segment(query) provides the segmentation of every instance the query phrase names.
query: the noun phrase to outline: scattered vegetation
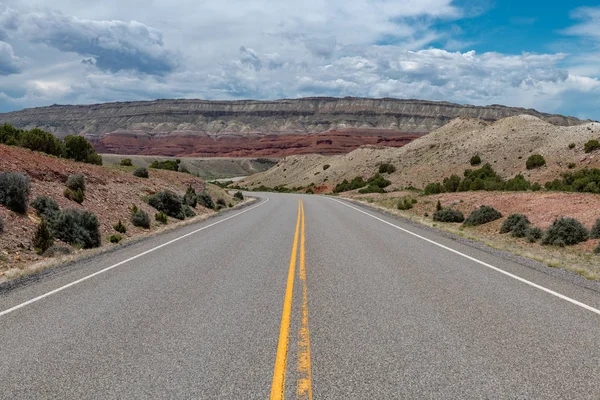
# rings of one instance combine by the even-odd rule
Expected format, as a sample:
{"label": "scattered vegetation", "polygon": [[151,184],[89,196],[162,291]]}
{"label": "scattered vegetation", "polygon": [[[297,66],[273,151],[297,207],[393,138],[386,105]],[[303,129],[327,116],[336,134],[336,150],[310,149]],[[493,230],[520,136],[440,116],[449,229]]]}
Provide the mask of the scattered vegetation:
{"label": "scattered vegetation", "polygon": [[543,231],[539,227],[531,226],[527,229],[527,230],[525,235],[529,242],[533,243],[541,239],[543,235]]}
{"label": "scattered vegetation", "polygon": [[160,223],[163,224],[167,224],[168,222],[168,217],[165,213],[161,212],[159,212],[155,214],[155,220]]}
{"label": "scattered vegetation", "polygon": [[541,167],[547,164],[543,156],[538,154],[535,154],[530,156],[529,157],[526,162],[526,168],[529,170]]}
{"label": "scattered vegetation", "polygon": [[482,161],[479,155],[473,155],[470,160],[470,164],[473,166],[477,166],[481,164]]}
{"label": "scattered vegetation", "polygon": [[82,190],[80,189],[76,189],[78,190],[74,191],[68,188],[65,188],[64,192],[64,196],[68,199],[76,202],[80,204],[84,201],[84,194]]}
{"label": "scattered vegetation", "polygon": [[479,191],[477,190],[496,191],[504,190],[509,191],[525,191],[529,190],[536,191],[542,188],[539,183],[532,183],[524,178],[524,176],[520,174],[506,181],[495,172],[490,164],[484,164],[481,168],[472,170],[465,170],[464,174],[464,178],[454,175],[447,177],[440,183],[431,183],[426,186],[423,191],[423,195],[430,195],[448,192]]}
{"label": "scattered vegetation", "polygon": [[144,178],[148,178],[149,176],[148,170],[144,167],[139,167],[133,171],[133,175],[137,177]]}
{"label": "scattered vegetation", "polygon": [[82,174],[71,174],[67,179],[65,185],[70,189],[75,191],[79,189],[81,189],[81,191],[85,191],[85,176]]}
{"label": "scattered vegetation", "polygon": [[542,244],[559,246],[572,245],[585,241],[589,238],[589,232],[579,221],[573,218],[566,217],[562,217],[555,220],[551,226],[546,231],[542,239]]}
{"label": "scattered vegetation", "polygon": [[19,144],[21,147],[59,157],[63,154],[65,150],[63,142],[52,134],[37,128],[30,131],[26,131],[21,134]]}
{"label": "scattered vegetation", "polygon": [[133,166],[132,160],[129,158],[125,158],[121,160],[119,164],[121,166]]}
{"label": "scattered vegetation", "polygon": [[548,182],[544,185],[546,189],[551,190],[573,192],[581,192],[600,193],[600,169],[594,168],[591,169],[585,168],[575,172],[566,172],[561,175],[561,179],[556,179],[550,182]]}
{"label": "scattered vegetation", "polygon": [[194,188],[190,185],[186,190],[186,192],[183,197],[183,203],[184,203],[193,208],[195,208],[197,204],[197,199],[198,197],[196,192]]}
{"label": "scattered vegetation", "polygon": [[140,209],[134,204],[131,208],[131,217],[130,219],[133,225],[137,227],[141,227],[146,229],[150,229],[150,217],[145,211]]}
{"label": "scattered vegetation", "polygon": [[244,200],[244,197],[242,192],[241,191],[237,191],[234,195],[234,199],[235,198],[239,200]]}
{"label": "scattered vegetation", "polygon": [[102,165],[102,160],[101,156],[97,154],[90,142],[86,140],[83,136],[69,135],[64,138],[65,151],[64,154],[65,158],[72,159],[76,161],[91,164]]}
{"label": "scattered vegetation", "polygon": [[405,210],[412,209],[413,205],[417,203],[417,199],[413,198],[409,196],[405,196],[405,197],[399,199],[397,206],[398,210]]}
{"label": "scattered vegetation", "polygon": [[445,208],[435,212],[433,216],[433,221],[444,222],[452,222],[459,223],[465,220],[464,216],[462,212],[458,210],[450,208]]}
{"label": "scattered vegetation", "polygon": [[127,230],[126,226],[123,224],[122,223],[120,219],[118,222],[118,223],[113,226],[113,227],[118,233],[125,234]]}
{"label": "scattered vegetation", "polygon": [[52,234],[45,219],[43,217],[40,223],[37,228],[32,243],[37,253],[40,254],[44,253],[45,251],[53,245],[54,241]]}
{"label": "scattered vegetation", "polygon": [[591,140],[590,140],[584,144],[584,149],[585,153],[590,153],[598,149],[600,149],[600,141],[596,140],[597,139],[593,139]]}
{"label": "scattered vegetation", "polygon": [[212,199],[208,193],[204,192],[203,192],[199,194],[198,193],[197,200],[198,204],[206,208],[211,209],[215,209],[215,205]]}
{"label": "scattered vegetation", "polygon": [[396,167],[393,164],[389,163],[381,163],[379,166],[379,173],[381,174],[385,173],[390,174],[394,173],[396,171]]}
{"label": "scattered vegetation", "polygon": [[7,123],[0,127],[0,143],[3,144],[22,147],[41,152],[58,157],[66,158],[81,162],[102,165],[102,159],[95,151],[90,143],[84,137],[69,135],[62,141],[50,133],[37,128],[28,131],[17,129]]}
{"label": "scattered vegetation", "polygon": [[195,214],[188,204],[184,203],[184,199],[172,191],[165,190],[152,196],[148,199],[148,203],[157,210],[163,212],[168,216],[182,220],[188,217],[194,216]]}
{"label": "scattered vegetation", "polygon": [[593,239],[599,239],[600,237],[600,218],[597,218],[590,232],[590,237]]}
{"label": "scattered vegetation", "polygon": [[498,219],[502,218],[502,214],[494,208],[490,206],[483,205],[479,208],[471,212],[465,221],[464,226],[476,226],[488,223]]}
{"label": "scattered vegetation", "polygon": [[367,185],[367,184],[362,177],[358,176],[357,176],[350,182],[349,182],[345,179],[334,188],[334,193],[337,193],[344,192],[361,188]]}
{"label": "scattered vegetation", "polygon": [[527,217],[522,214],[511,214],[503,223],[500,230],[501,234],[507,233],[511,233],[512,236],[521,238],[526,236],[531,224]]}
{"label": "scattered vegetation", "polygon": [[168,170],[174,171],[178,171],[179,169],[180,160],[168,160],[160,161],[156,160],[151,163],[150,168]]}
{"label": "scattered vegetation", "polygon": [[110,243],[116,244],[118,243],[122,240],[122,236],[119,234],[112,234],[109,238]]}
{"label": "scattered vegetation", "polygon": [[2,172],[0,175],[0,203],[15,212],[22,214],[26,212],[29,194],[31,186],[29,177],[25,174],[12,172]]}
{"label": "scattered vegetation", "polygon": [[59,239],[67,243],[85,248],[91,248],[100,246],[101,241],[97,216],[91,212],[74,209],[68,209],[60,212],[56,217],[51,226],[53,235]]}

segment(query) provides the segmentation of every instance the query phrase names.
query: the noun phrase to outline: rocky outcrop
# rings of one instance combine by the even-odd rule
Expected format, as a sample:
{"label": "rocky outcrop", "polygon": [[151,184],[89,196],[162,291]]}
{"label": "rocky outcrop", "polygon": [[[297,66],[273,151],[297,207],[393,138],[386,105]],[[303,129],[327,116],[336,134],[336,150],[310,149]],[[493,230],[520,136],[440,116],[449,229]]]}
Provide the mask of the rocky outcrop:
{"label": "rocky outcrop", "polygon": [[[397,141],[393,137],[399,133],[426,133],[438,128],[455,117],[466,116],[490,121],[521,114],[529,114],[557,125],[575,125],[583,122],[575,118],[541,113],[531,109],[514,108],[497,105],[483,107],[417,100],[346,98],[304,98],[272,101],[253,101],[160,100],[137,102],[127,102],[72,106],[57,105],[0,114],[0,123],[10,123],[21,128],[39,127],[61,136],[69,134],[82,134],[94,142],[100,151],[174,155],[202,154],[223,155],[233,152],[227,149],[217,150],[221,144],[233,149],[238,145],[255,150],[260,150],[261,143],[277,147],[278,136],[290,136],[281,139],[284,149],[278,153],[263,149],[265,154],[298,154],[294,147],[301,149],[315,145],[311,151],[335,153],[346,152],[360,145],[392,137],[389,144],[398,146],[407,143],[404,139]],[[344,143],[326,136],[315,140],[300,137],[309,134],[322,134],[338,136],[339,131],[352,138]],[[258,155],[263,153],[241,151],[245,155]]]}

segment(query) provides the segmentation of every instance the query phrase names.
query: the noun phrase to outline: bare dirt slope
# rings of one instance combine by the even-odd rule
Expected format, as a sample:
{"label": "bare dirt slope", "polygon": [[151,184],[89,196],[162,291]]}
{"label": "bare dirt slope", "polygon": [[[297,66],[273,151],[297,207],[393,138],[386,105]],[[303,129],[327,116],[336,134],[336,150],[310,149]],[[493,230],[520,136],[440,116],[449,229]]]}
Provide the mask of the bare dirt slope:
{"label": "bare dirt slope", "polygon": [[[152,230],[160,228],[154,219],[156,211],[142,200],[142,197],[167,189],[183,195],[189,185],[200,191],[207,187],[211,196],[222,198],[228,203],[233,201],[231,196],[214,185],[208,185],[200,179],[188,174],[157,170],[150,170],[150,179],[137,178],[131,174],[132,168],[124,168],[90,165],[48,156],[25,149],[0,145],[0,171],[23,172],[31,178],[31,187],[30,202],[40,195],[48,196],[57,201],[61,209],[72,208],[90,211],[98,216],[103,245],[108,243],[108,236],[116,233],[112,227],[120,220],[127,226],[127,233],[123,235],[125,238],[135,236],[148,231],[134,226],[130,223],[130,208],[133,204],[149,213],[152,221]],[[29,207],[26,215],[19,215],[0,205],[0,215],[5,221],[4,232],[0,234],[0,282],[3,274],[9,267],[24,267],[32,262],[41,260],[32,247],[31,242],[39,221],[34,209]],[[66,198],[63,193],[67,176],[75,173],[83,173],[86,177],[85,199],[81,205]],[[195,212],[199,215],[204,215],[214,212],[197,205]],[[169,223],[177,221],[169,217]]]}
{"label": "bare dirt slope", "polygon": [[[413,186],[419,188],[453,174],[462,175],[465,169],[471,168],[469,161],[472,156],[478,154],[484,163],[490,163],[497,172],[507,179],[521,173],[528,179],[542,183],[555,178],[562,172],[566,171],[569,163],[576,163],[576,168],[587,167],[600,167],[600,151],[586,154],[583,149],[584,143],[591,139],[600,139],[600,123],[589,123],[569,127],[553,125],[529,114],[506,118],[492,123],[472,118],[459,118],[401,148],[392,148],[368,146],[360,148],[348,154],[328,157],[316,155],[286,157],[274,168],[243,180],[239,185],[253,187],[263,184],[270,187],[287,184],[288,187],[337,183],[344,179],[351,179],[358,175],[365,177],[371,176],[381,162],[391,162],[398,170],[389,176],[394,188]],[[526,159],[533,154],[542,154],[548,166],[528,171],[525,167]],[[570,142],[575,144],[574,149],[569,149]],[[327,170],[322,169],[325,164],[331,165]]]}

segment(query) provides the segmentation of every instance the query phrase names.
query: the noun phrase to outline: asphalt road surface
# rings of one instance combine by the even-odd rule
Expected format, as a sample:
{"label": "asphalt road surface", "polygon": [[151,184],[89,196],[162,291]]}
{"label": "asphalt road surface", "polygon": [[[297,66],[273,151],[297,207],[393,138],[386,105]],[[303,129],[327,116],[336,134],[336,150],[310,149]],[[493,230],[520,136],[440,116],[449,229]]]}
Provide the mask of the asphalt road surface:
{"label": "asphalt road surface", "polygon": [[294,398],[311,399],[600,399],[600,293],[516,262],[503,255],[334,198],[303,195],[262,194],[256,204],[59,269],[40,280],[0,294],[0,399],[239,399]]}

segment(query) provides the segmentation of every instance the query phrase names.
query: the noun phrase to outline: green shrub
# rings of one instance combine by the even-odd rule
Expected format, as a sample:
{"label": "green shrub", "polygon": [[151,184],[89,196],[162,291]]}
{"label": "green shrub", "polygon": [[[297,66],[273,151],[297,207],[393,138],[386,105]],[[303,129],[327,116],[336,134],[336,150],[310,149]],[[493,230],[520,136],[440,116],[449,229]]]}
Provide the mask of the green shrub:
{"label": "green shrub", "polygon": [[21,133],[19,146],[36,151],[56,156],[61,156],[64,150],[64,146],[60,139],[59,139],[50,133],[37,128],[30,131]]}
{"label": "green shrub", "polygon": [[531,185],[530,190],[531,190],[535,192],[539,191],[543,188],[542,187],[539,182],[536,182]]}
{"label": "green shrub", "polygon": [[361,189],[360,188],[358,192],[362,194],[373,193],[385,193],[385,190],[377,185],[369,184],[368,186]]}
{"label": "green shrub", "polygon": [[165,190],[154,195],[149,198],[148,203],[154,208],[159,211],[163,212],[169,216],[182,220],[186,218],[185,211],[183,208],[183,199],[179,196],[171,191]]}
{"label": "green shrub", "polygon": [[600,243],[599,243],[594,250],[595,255],[596,254],[600,254]]}
{"label": "green shrub", "polygon": [[72,159],[78,162],[82,162],[92,164],[102,165],[102,158],[95,151],[91,143],[82,136],[69,135],[64,138],[65,150],[64,154],[66,158]]}
{"label": "green shrub", "polygon": [[425,188],[423,192],[424,195],[432,195],[442,193],[444,190],[441,184],[439,183],[429,183]]}
{"label": "green shrub", "polygon": [[504,186],[504,190],[509,191],[526,191],[530,189],[531,187],[531,183],[527,180],[525,179],[523,175],[520,174],[507,181],[506,182]]}
{"label": "green shrub", "polygon": [[72,245],[78,245],[84,248],[91,248],[100,246],[101,240],[97,217],[93,213],[86,211],[82,211],[74,209],[68,209],[60,212],[51,227],[55,237],[63,241]]}
{"label": "green shrub", "polygon": [[471,165],[474,166],[480,165],[482,161],[479,155],[475,155],[471,157],[470,162]]}
{"label": "green shrub", "polygon": [[436,206],[436,211],[441,211],[443,208],[439,199],[438,200]]}
{"label": "green shrub", "polygon": [[163,224],[167,224],[168,222],[168,218],[166,214],[162,212],[159,212],[155,214],[155,220],[158,222]]}
{"label": "green shrub", "polygon": [[37,228],[32,242],[33,246],[38,254],[42,254],[49,248],[54,244],[54,240],[47,223],[43,217],[40,223]]}
{"label": "green shrub", "polygon": [[344,192],[361,188],[366,186],[367,182],[361,177],[357,176],[350,182],[349,182],[345,179],[334,188],[334,193],[337,193]]}
{"label": "green shrub", "polygon": [[571,142],[568,146],[569,149],[571,149],[575,148],[576,144],[572,142],[572,144]]}
{"label": "green shrub", "polygon": [[382,163],[379,166],[379,170],[377,171],[381,174],[385,173],[390,174],[395,172],[396,171],[396,167],[393,164],[389,163]]}
{"label": "green shrub", "polygon": [[600,218],[597,218],[590,232],[590,237],[594,239],[596,239],[600,238]]}
{"label": "green shrub", "polygon": [[461,211],[449,208],[445,208],[434,213],[433,218],[434,221],[445,222],[463,222],[465,219],[463,214]]}
{"label": "green shrub", "polygon": [[576,164],[572,162],[567,165],[568,169],[572,169],[575,168]]}
{"label": "green shrub", "polygon": [[132,161],[130,158],[125,158],[121,160],[119,164],[122,166],[133,166]]}
{"label": "green shrub", "polygon": [[4,231],[4,220],[0,215],[0,233],[1,235]]}
{"label": "green shrub", "polygon": [[326,170],[330,168],[330,165],[328,164],[326,164],[322,166],[323,170]]}
{"label": "green shrub", "polygon": [[76,202],[80,204],[84,201],[84,194],[82,190],[80,189],[76,189],[78,190],[74,191],[68,188],[65,188],[64,193],[63,191],[64,196],[68,199]]}
{"label": "green shrub", "polygon": [[203,192],[199,194],[197,198],[198,204],[206,208],[210,209],[214,209],[215,205],[212,199],[208,193],[204,192]]}
{"label": "green shrub", "polygon": [[148,170],[147,169],[143,167],[139,167],[133,171],[133,175],[137,177],[144,178],[148,178],[149,176]]}
{"label": "green shrub", "polygon": [[231,208],[233,207],[233,205],[230,201],[230,203],[228,203],[228,207]]}
{"label": "green shrub", "polygon": [[367,184],[371,186],[376,186],[380,188],[385,188],[391,184],[391,181],[388,180],[384,178],[381,174],[377,173],[371,177],[367,180]]}
{"label": "green shrub", "polygon": [[178,171],[179,169],[179,163],[175,160],[168,160],[160,161],[156,160],[158,161],[153,161],[150,166],[150,168],[168,170],[174,171]]}
{"label": "green shrub", "polygon": [[503,234],[507,233],[512,232],[515,227],[519,224],[523,222],[525,224],[529,226],[530,222],[526,216],[522,214],[515,213],[508,216],[506,220],[503,223],[500,229],[500,233]]}
{"label": "green shrub", "polygon": [[234,199],[235,198],[239,200],[244,200],[244,197],[242,192],[241,191],[237,191],[234,195]]}
{"label": "green shrub", "polygon": [[226,207],[226,203],[224,199],[220,198],[216,201],[217,206],[218,205],[224,207]]}
{"label": "green shrub", "polygon": [[444,178],[442,184],[444,193],[445,192],[457,192],[460,186],[461,180],[462,179],[458,176],[456,175],[452,175],[449,177]]}
{"label": "green shrub", "polygon": [[18,146],[21,141],[21,137],[24,132],[21,130],[15,128],[11,125],[4,123],[0,128],[0,143],[12,146]]}
{"label": "green shrub", "polygon": [[547,165],[543,156],[538,154],[534,154],[529,157],[526,162],[526,168],[529,170],[536,168],[543,167],[541,166]]}
{"label": "green shrub", "polygon": [[44,218],[49,221],[52,221],[57,215],[60,211],[60,208],[55,200],[46,196],[37,196],[30,204],[36,211],[39,216]]}
{"label": "green shrub", "polygon": [[551,226],[546,231],[542,240],[542,244],[559,246],[572,245],[585,241],[589,238],[589,232],[580,222],[573,218],[566,217],[562,217],[555,220]]}
{"label": "green shrub", "polygon": [[479,208],[471,212],[465,221],[464,226],[476,226],[488,223],[498,219],[502,218],[502,214],[491,206],[486,206],[484,205]]}
{"label": "green shrub", "polygon": [[22,173],[8,172],[2,172],[0,175],[0,203],[15,212],[22,214],[26,212],[27,208],[28,199],[30,191],[30,180],[28,176]]}
{"label": "green shrub", "polygon": [[151,223],[149,215],[145,211],[138,208],[137,206],[133,205],[131,209],[131,215],[130,219],[133,225],[137,227],[146,228],[144,229],[149,229]]}
{"label": "green shrub", "polygon": [[575,172],[565,172],[561,174],[561,179],[556,179],[545,184],[546,189],[551,190],[577,192],[583,192],[600,193],[600,169],[594,168],[585,168]]}
{"label": "green shrub", "polygon": [[310,188],[306,190],[305,194],[314,194],[314,191]]}
{"label": "green shrub", "polygon": [[116,244],[118,243],[122,240],[122,236],[119,234],[112,234],[109,238],[110,243]]}
{"label": "green shrub", "polygon": [[65,185],[70,189],[74,191],[76,191],[79,189],[84,192],[85,190],[85,176],[82,174],[71,174],[67,179]]}
{"label": "green shrub", "polygon": [[543,231],[538,227],[533,226],[529,226],[527,230],[526,231],[525,235],[529,242],[533,243],[537,241],[542,238],[543,234]]}
{"label": "green shrub", "polygon": [[188,218],[193,217],[196,215],[192,208],[188,205],[187,204],[183,204],[182,207],[182,212],[185,218]]}
{"label": "green shrub", "polygon": [[118,233],[125,234],[127,230],[126,226],[123,224],[122,223],[120,219],[118,222],[118,223],[113,226],[113,227]]}
{"label": "green shrub", "polygon": [[197,203],[197,194],[194,188],[190,185],[186,190],[186,192],[183,197],[183,203],[188,205],[191,207],[196,207]]}
{"label": "green shrub", "polygon": [[396,207],[400,210],[407,210],[412,209],[414,204],[416,204],[417,200],[408,196],[406,197],[400,198]]}
{"label": "green shrub", "polygon": [[594,151],[600,148],[600,143],[598,140],[594,139],[593,139],[591,140],[590,140],[584,144],[584,149],[585,153],[589,153]]}
{"label": "green shrub", "polygon": [[191,173],[185,165],[181,165],[179,168],[179,172],[184,173],[191,174]]}

